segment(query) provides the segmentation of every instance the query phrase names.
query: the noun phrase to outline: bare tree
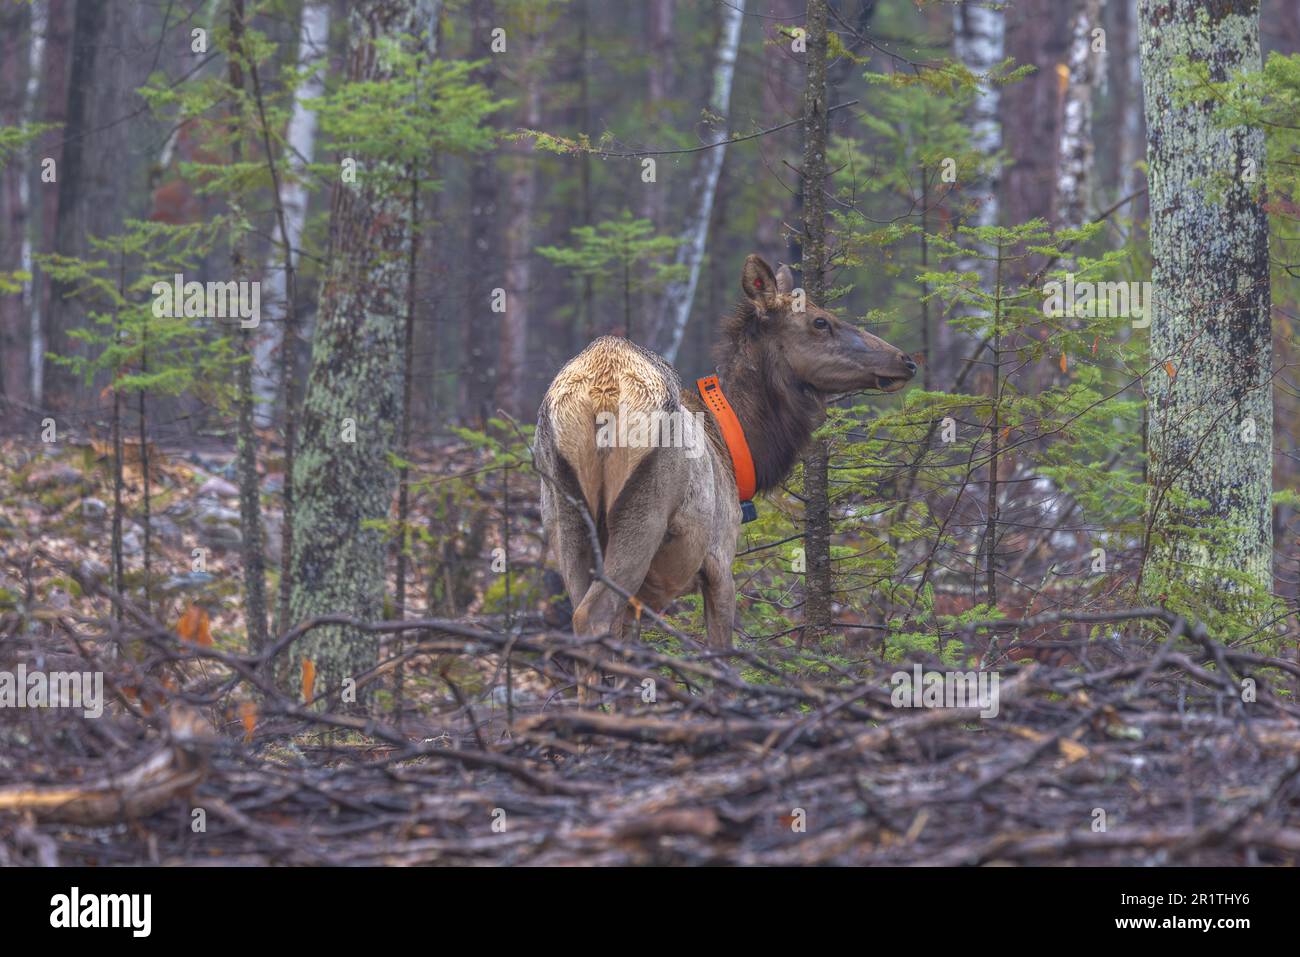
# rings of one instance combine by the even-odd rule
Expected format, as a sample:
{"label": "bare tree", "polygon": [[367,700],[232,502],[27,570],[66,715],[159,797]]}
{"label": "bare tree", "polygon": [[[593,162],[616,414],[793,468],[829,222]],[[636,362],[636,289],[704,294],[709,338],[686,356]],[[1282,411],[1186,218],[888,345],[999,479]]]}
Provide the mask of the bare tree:
{"label": "bare tree", "polygon": [[701,153],[690,195],[684,240],[676,256],[675,263],[687,267],[687,278],[671,285],[665,290],[662,309],[650,340],[651,347],[671,363],[675,361],[691,311],[706,246],[717,186],[726,152],[725,144],[730,137],[729,124],[731,93],[745,5],[744,0],[734,0],[721,6],[723,25],[717,46],[709,106],[711,113],[722,118],[723,126],[713,140],[718,145]]}
{"label": "bare tree", "polygon": [[323,60],[327,51],[331,6],[322,0],[310,0],[302,7],[298,55],[299,70],[307,72],[306,78],[296,92],[286,138],[287,147],[284,164],[284,179],[278,197],[285,218],[287,251],[281,246],[273,246],[269,252],[265,270],[263,319],[254,341],[254,394],[257,402],[256,423],[261,428],[269,427],[275,418],[275,408],[281,387],[280,349],[292,350],[292,332],[285,346],[290,307],[288,301],[289,273],[294,267],[306,219],[309,197],[304,173],[314,156],[317,122],[309,103],[324,92]]}
{"label": "bare tree", "polygon": [[[646,5],[649,47],[646,115],[652,131],[668,124],[670,117],[666,104],[672,93],[672,85],[675,69],[673,39],[673,29],[675,17],[675,0],[650,0]],[[642,217],[648,220],[658,228],[664,224],[667,193],[667,184],[644,184],[640,212]]]}
{"label": "bare tree", "polygon": [[[489,299],[494,283],[490,265],[497,262],[501,244],[498,211],[499,174],[495,154],[489,151],[475,156],[472,161],[469,188],[469,248],[471,259],[476,265],[466,286],[469,310],[477,315],[488,315]],[[465,338],[461,370],[464,407],[471,421],[481,423],[490,415],[495,389],[497,346],[496,324],[486,320],[463,323]],[[491,0],[472,0],[470,7],[471,57],[486,64],[478,73],[478,81],[492,94],[495,90],[499,75],[497,55],[491,48],[492,31],[497,27],[495,3]]]}
{"label": "bare tree", "polygon": [[[244,578],[245,620],[250,649],[261,649],[267,638],[265,575],[260,502],[260,482],[257,467],[257,439],[254,428],[253,345],[251,330],[242,327],[236,335],[242,360],[237,367],[237,456],[242,537],[241,554]],[[228,79],[232,93],[231,120],[231,162],[238,165],[243,159],[243,131],[242,98],[244,86],[243,42],[245,22],[244,0],[230,0],[229,21],[231,36],[231,52],[228,65]],[[237,231],[232,239],[230,256],[232,276],[237,280],[247,271],[242,237]]]}
{"label": "bare tree", "polygon": [[[0,12],[0,125],[14,127],[30,120],[25,93],[28,86],[26,73],[30,67],[29,57],[22,55],[25,39],[33,49],[40,42],[36,8],[25,5],[6,5]],[[27,182],[31,162],[15,156],[0,171],[0,273],[26,268],[24,260],[31,261],[28,227],[29,199]],[[29,333],[25,317],[23,290],[0,295],[0,397],[24,403],[29,397],[26,341]]]}
{"label": "bare tree", "polygon": [[1069,54],[1067,82],[1059,147],[1057,198],[1059,225],[1076,228],[1086,222],[1090,181],[1094,152],[1092,129],[1093,100],[1096,85],[1102,73],[1103,50],[1097,48],[1102,38],[1094,36],[1094,30],[1100,30],[1104,0],[1082,0],[1073,20]]}
{"label": "bare tree", "polygon": [[[971,130],[970,145],[986,161],[973,170],[963,172],[960,177],[962,197],[975,208],[964,224],[976,227],[996,225],[999,221],[999,176],[992,158],[1001,150],[1000,91],[993,82],[982,82],[969,110],[967,119]],[[994,70],[1004,57],[1005,13],[1001,8],[967,0],[954,7],[953,55],[975,75],[984,76]],[[948,323],[938,323],[932,355],[937,381],[951,381],[959,357],[971,353],[971,343]],[[981,255],[959,258],[954,267],[959,271],[976,273],[984,290],[990,289],[993,282],[993,248],[976,244]],[[958,303],[954,310],[968,308]]]}
{"label": "bare tree", "polygon": [[[531,310],[532,236],[536,210],[537,186],[536,159],[531,140],[518,140],[512,147],[511,165],[506,178],[508,213],[504,239],[506,311],[501,315],[500,368],[496,385],[496,406],[517,418],[525,415],[524,403],[528,330]],[[541,127],[541,76],[537,70],[541,35],[527,35],[516,40],[515,73],[509,77],[519,90],[521,125],[529,130]]]}
{"label": "bare tree", "polygon": [[[817,305],[825,304],[828,253],[825,221],[826,205],[828,124],[827,63],[828,53],[827,0],[809,0],[806,27],[806,80],[804,106],[804,149],[802,166],[803,222],[801,282],[808,299]],[[804,543],[806,567],[801,641],[815,643],[828,636],[832,622],[832,574],[830,554],[829,449],[825,440],[813,439],[804,458]]]}

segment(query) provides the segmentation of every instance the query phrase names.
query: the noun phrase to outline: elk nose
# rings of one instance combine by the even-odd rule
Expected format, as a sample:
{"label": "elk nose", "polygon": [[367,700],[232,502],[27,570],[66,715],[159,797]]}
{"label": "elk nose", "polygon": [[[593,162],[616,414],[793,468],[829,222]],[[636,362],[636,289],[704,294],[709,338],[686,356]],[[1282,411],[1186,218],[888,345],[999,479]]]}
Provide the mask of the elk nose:
{"label": "elk nose", "polygon": [[905,355],[903,358],[903,363],[908,372],[909,376],[915,376],[917,369],[917,365],[911,357]]}

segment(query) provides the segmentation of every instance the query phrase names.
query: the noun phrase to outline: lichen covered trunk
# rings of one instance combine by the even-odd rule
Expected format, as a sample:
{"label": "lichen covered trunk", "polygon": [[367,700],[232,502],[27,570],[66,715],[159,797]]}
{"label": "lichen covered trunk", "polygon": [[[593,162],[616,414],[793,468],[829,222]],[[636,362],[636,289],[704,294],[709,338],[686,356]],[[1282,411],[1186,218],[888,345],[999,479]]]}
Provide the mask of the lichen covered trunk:
{"label": "lichen covered trunk", "polygon": [[[337,184],[330,220],[331,265],[321,295],[311,365],[300,420],[300,443],[294,467],[295,507],[291,625],[321,614],[344,614],[371,621],[382,618],[385,577],[383,532],[372,525],[387,518],[397,478],[390,462],[402,412],[403,321],[407,292],[406,254],[411,240],[410,209],[403,172],[369,160],[358,164],[356,181]],[[377,662],[377,639],[353,628],[332,626],[311,631],[296,647],[297,656],[310,658],[316,667],[318,694],[336,694],[344,679],[354,679]],[[375,55],[374,39],[382,35],[414,35],[413,2],[368,3],[351,12],[350,77],[355,80],[384,80],[384,61]]]}
{"label": "lichen covered trunk", "polygon": [[[1147,125],[1154,305],[1150,330],[1153,373],[1147,377],[1149,469],[1155,529],[1148,590],[1172,578],[1234,590],[1227,575],[1205,571],[1210,566],[1244,574],[1267,588],[1271,580],[1272,406],[1270,300],[1266,217],[1253,185],[1262,174],[1264,143],[1260,129],[1216,126],[1210,99],[1182,99],[1176,66],[1186,58],[1217,80],[1260,66],[1258,1],[1143,0],[1139,9],[1140,49]],[[1218,517],[1232,527],[1222,547],[1211,551],[1176,526],[1197,528]]]}

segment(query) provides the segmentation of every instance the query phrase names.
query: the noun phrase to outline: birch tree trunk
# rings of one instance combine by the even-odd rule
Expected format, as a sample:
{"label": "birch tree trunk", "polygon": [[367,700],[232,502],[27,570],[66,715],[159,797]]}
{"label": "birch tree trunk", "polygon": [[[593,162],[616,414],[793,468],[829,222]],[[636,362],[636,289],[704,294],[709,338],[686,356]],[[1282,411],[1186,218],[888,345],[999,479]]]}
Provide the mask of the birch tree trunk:
{"label": "birch tree trunk", "polygon": [[[688,268],[688,278],[665,289],[662,310],[648,344],[671,364],[675,361],[691,311],[707,241],[715,194],[726,151],[726,145],[719,145],[703,151],[692,187],[683,245],[679,247],[675,262]],[[709,109],[724,120],[714,143],[724,144],[730,139],[729,120],[731,93],[745,4],[744,0],[732,0],[720,7],[724,20],[717,49]]]}
{"label": "birch tree trunk", "polygon": [[[315,112],[307,105],[324,92],[323,70],[317,69],[327,52],[331,5],[321,0],[309,0],[302,8],[299,38],[298,69],[312,71],[296,92],[288,130],[281,195],[291,254],[295,262],[306,219],[309,197],[304,178],[305,167],[313,160],[317,125]],[[282,250],[273,243],[266,258],[262,319],[254,340],[253,367],[253,390],[256,401],[255,420],[259,428],[268,428],[274,419],[276,400],[280,390],[280,364],[277,354],[282,348],[293,348],[292,343],[284,344],[288,285]]]}
{"label": "birch tree trunk", "polygon": [[[336,182],[330,218],[331,263],[322,286],[294,472],[295,492],[293,582],[288,626],[320,614],[337,613],[373,621],[382,618],[385,547],[381,531],[367,524],[388,517],[396,479],[388,458],[396,447],[402,405],[403,321],[407,299],[407,255],[412,236],[406,178],[402,171],[365,161],[358,164],[356,182]],[[350,13],[349,80],[378,82],[389,78],[390,70],[372,48],[379,36],[412,36],[417,26],[414,0],[374,0],[353,7]],[[297,646],[297,655],[311,659],[327,693],[377,663],[376,637],[343,626],[312,630]]]}
{"label": "birch tree trunk", "polygon": [[1102,73],[1103,53],[1094,51],[1092,31],[1101,27],[1103,0],[1082,0],[1073,21],[1068,62],[1068,75],[1059,148],[1057,195],[1059,225],[1076,229],[1086,221],[1089,195],[1089,183],[1094,154],[1092,130],[1093,101],[1096,84]]}
{"label": "birch tree trunk", "polygon": [[[1267,221],[1250,181],[1262,175],[1264,144],[1261,130],[1246,127],[1220,128],[1213,121],[1213,103],[1208,99],[1185,102],[1175,95],[1180,86],[1173,72],[1181,57],[1206,67],[1214,80],[1261,67],[1258,0],[1235,0],[1208,5],[1192,0],[1142,0],[1139,7],[1140,48],[1147,129],[1154,300],[1150,331],[1153,372],[1147,378],[1149,479],[1152,489],[1152,520],[1159,531],[1174,525],[1203,526],[1208,519],[1222,519],[1234,527],[1222,552],[1170,537],[1158,537],[1147,559],[1160,578],[1179,577],[1231,593],[1235,587],[1210,567],[1227,567],[1268,588],[1272,580],[1272,421],[1270,296]],[[1208,194],[1206,182],[1227,171],[1232,181],[1217,203]],[[1170,490],[1204,501],[1204,506],[1179,508],[1170,501]]]}
{"label": "birch tree trunk", "polygon": [[[1004,11],[965,1],[954,7],[953,55],[975,74],[988,74],[1004,57],[1005,19]],[[973,227],[992,226],[999,222],[999,174],[991,161],[976,170],[958,172],[963,199],[975,207],[963,224]],[[970,144],[982,157],[991,158],[1001,149],[1000,92],[997,85],[983,82],[966,116],[971,129]],[[950,381],[975,346],[972,339],[942,322],[936,328],[934,357],[935,377],[938,382]],[[960,257],[954,267],[961,272],[975,272],[980,278],[980,285],[987,291],[993,289],[993,247],[980,247],[981,256]],[[969,307],[959,303],[953,310],[959,314]]]}
{"label": "birch tree trunk", "polygon": [[[25,229],[21,243],[21,268],[33,277],[23,283],[22,301],[28,324],[27,393],[32,405],[39,405],[43,397],[43,368],[45,349],[41,305],[33,253],[41,222],[32,202],[32,186],[39,164],[31,164],[25,172],[20,187],[20,201],[26,214]],[[49,9],[44,0],[32,4],[31,39],[28,52],[29,56],[28,73],[23,110],[24,123],[34,121],[42,77],[46,67],[46,36],[49,25]]]}

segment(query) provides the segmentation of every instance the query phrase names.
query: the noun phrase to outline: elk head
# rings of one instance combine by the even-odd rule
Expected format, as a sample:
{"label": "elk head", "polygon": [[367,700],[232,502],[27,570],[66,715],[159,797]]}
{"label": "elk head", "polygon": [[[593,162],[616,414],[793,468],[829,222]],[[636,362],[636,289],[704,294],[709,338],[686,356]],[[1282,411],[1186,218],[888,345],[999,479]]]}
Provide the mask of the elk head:
{"label": "elk head", "polygon": [[754,312],[752,329],[774,360],[787,366],[790,374],[801,387],[824,396],[870,389],[893,392],[902,388],[916,373],[916,363],[899,349],[837,317],[807,300],[801,310],[796,309],[792,273],[783,265],[776,274],[760,256],[749,255],[742,270],[742,289]]}

